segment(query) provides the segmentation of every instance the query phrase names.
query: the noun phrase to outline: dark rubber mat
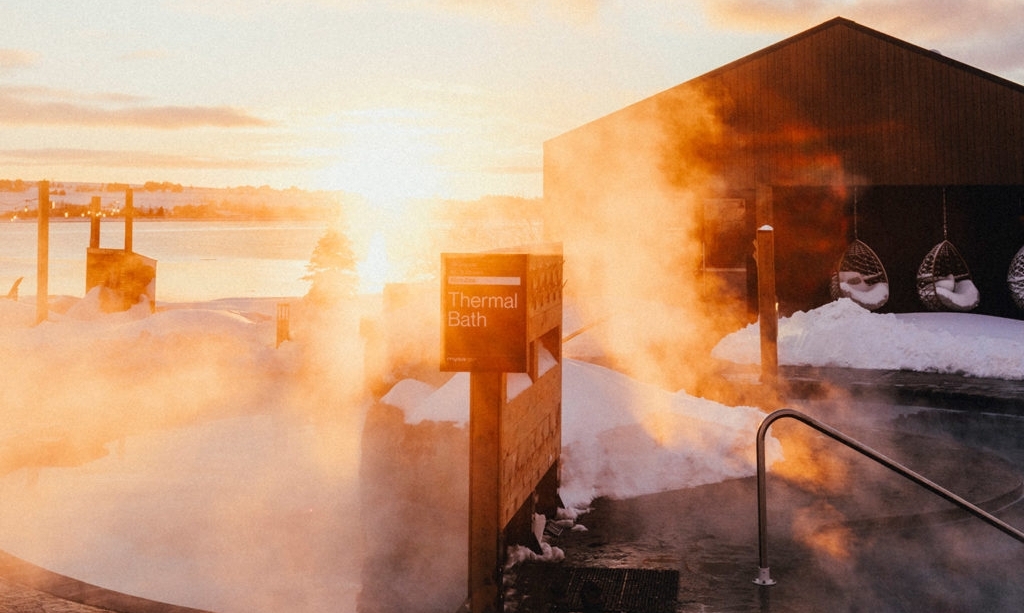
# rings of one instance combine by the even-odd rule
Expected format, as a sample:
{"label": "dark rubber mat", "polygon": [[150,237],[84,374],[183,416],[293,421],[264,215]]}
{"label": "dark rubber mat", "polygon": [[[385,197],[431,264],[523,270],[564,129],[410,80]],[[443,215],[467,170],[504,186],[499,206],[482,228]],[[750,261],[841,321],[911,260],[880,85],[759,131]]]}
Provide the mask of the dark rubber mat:
{"label": "dark rubber mat", "polygon": [[507,601],[516,601],[518,613],[558,612],[563,613],[675,613],[680,573],[675,570],[575,567],[553,564],[527,563],[515,569],[514,590],[507,595]]}

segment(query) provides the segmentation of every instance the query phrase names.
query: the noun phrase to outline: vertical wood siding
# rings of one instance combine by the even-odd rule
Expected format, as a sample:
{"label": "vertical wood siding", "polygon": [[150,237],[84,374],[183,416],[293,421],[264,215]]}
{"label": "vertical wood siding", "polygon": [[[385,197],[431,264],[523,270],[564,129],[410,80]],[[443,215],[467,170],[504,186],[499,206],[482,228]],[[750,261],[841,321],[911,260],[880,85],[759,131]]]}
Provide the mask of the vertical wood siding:
{"label": "vertical wood siding", "polygon": [[836,20],[677,87],[715,92],[728,112],[721,118],[742,145],[723,157],[736,167],[725,174],[742,177],[745,184],[805,184],[828,177],[828,168],[814,166],[836,157],[851,183],[880,184],[1024,184],[1024,88],[944,57],[843,20]]}

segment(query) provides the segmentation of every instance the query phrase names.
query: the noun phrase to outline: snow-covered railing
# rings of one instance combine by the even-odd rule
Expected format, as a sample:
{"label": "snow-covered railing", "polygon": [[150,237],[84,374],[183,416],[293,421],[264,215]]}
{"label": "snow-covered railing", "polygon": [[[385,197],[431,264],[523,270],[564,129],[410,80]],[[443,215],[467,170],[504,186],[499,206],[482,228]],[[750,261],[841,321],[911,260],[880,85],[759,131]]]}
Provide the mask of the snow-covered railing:
{"label": "snow-covered railing", "polygon": [[764,587],[777,583],[770,577],[767,548],[767,523],[765,438],[769,427],[777,420],[786,417],[796,419],[854,450],[870,458],[963,509],[1019,541],[1024,543],[1024,533],[968,501],[882,454],[829,426],[793,409],[780,409],[768,415],[762,422],[758,430],[756,443],[757,463],[759,559],[759,573],[753,582]]}

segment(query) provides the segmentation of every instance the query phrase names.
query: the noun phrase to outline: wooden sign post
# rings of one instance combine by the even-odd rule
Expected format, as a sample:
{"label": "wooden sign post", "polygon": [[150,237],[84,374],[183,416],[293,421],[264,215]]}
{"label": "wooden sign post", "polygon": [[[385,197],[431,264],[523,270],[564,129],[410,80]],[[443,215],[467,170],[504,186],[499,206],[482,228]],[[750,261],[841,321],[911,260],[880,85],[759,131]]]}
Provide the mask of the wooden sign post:
{"label": "wooden sign post", "polygon": [[[502,610],[501,583],[507,528],[514,515],[533,511],[534,495],[545,477],[555,472],[554,486],[557,490],[557,468],[561,444],[561,289],[562,259],[560,248],[557,253],[442,254],[441,302],[442,371],[466,371],[470,372],[468,590],[471,613],[495,613]],[[509,399],[508,377],[528,377],[530,385]]]}

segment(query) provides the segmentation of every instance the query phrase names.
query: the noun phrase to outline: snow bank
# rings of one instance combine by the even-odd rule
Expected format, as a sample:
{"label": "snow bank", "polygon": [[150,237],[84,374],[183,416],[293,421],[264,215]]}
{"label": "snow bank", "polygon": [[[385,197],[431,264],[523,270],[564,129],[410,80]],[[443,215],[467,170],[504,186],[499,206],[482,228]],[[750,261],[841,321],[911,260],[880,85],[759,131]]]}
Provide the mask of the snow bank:
{"label": "snow bank", "polygon": [[[1024,379],[1024,321],[965,313],[944,313],[878,314],[862,308],[849,299],[843,298],[807,312],[801,311],[779,321],[778,349],[780,364],[953,373],[1013,380]],[[739,364],[759,364],[759,325],[754,323],[722,339],[712,352],[712,357]]]}
{"label": "snow bank", "polygon": [[[672,393],[642,383],[607,368],[569,359],[563,363],[563,444],[561,497],[570,508],[584,508],[597,497],[626,498],[704,484],[755,474],[755,434],[764,414],[753,407],[730,407],[681,393]],[[418,424],[425,420],[453,422],[464,427],[469,420],[469,375],[461,372],[431,394],[421,399],[425,384],[409,381],[399,382],[383,400],[403,410],[408,424]],[[769,451],[775,458],[780,450],[772,438]]]}
{"label": "snow bank", "polygon": [[[596,497],[627,498],[688,487],[756,474],[755,435],[764,414],[753,407],[730,407],[680,392],[674,394],[639,382],[599,366],[568,360],[564,364],[563,385],[563,443],[561,497],[569,508],[584,508]],[[770,462],[781,450],[774,439],[769,440]]]}
{"label": "snow bank", "polygon": [[405,379],[396,384],[381,398],[381,402],[402,409],[408,413],[413,411],[418,406],[435,391],[435,388],[426,383],[411,379]]}
{"label": "snow bank", "polygon": [[123,312],[106,314],[99,310],[97,294],[75,301],[65,313],[52,312],[48,320],[36,325],[34,303],[0,300],[0,351],[6,370],[0,413],[6,425],[5,438],[40,431],[74,431],[75,437],[99,437],[92,430],[130,431],[148,424],[164,424],[222,408],[245,411],[264,401],[260,394],[276,384],[270,377],[280,374],[285,354],[274,351],[274,322],[256,322],[229,311],[192,309],[164,310],[152,314],[147,304]]}

